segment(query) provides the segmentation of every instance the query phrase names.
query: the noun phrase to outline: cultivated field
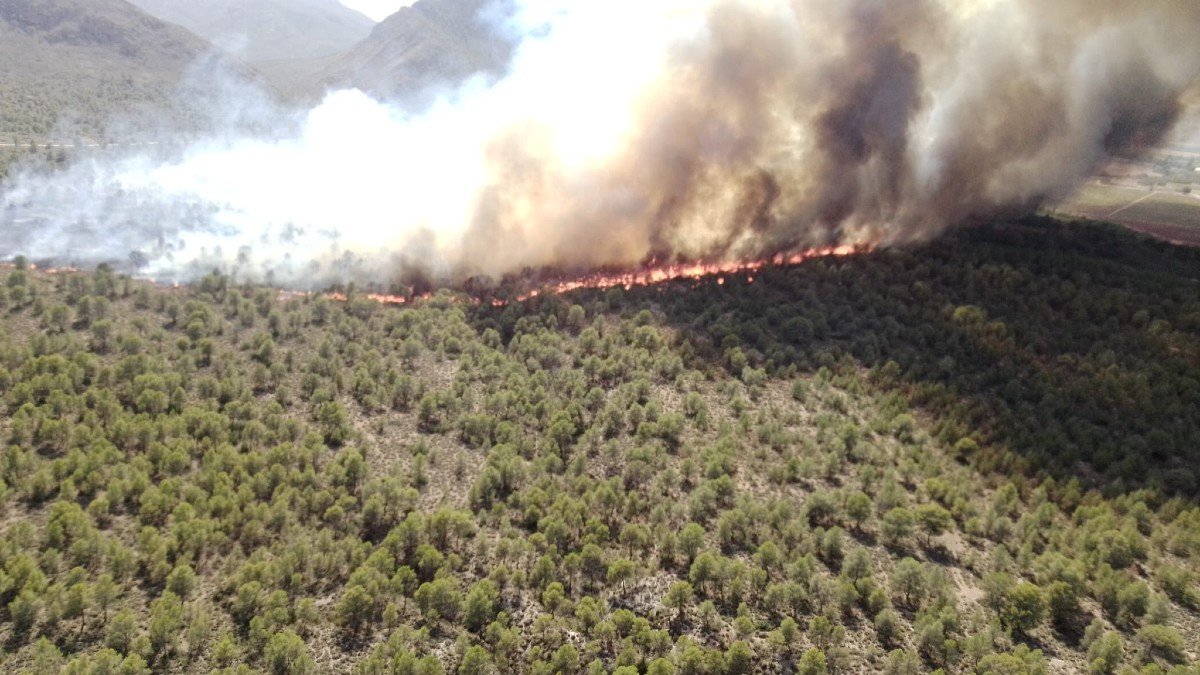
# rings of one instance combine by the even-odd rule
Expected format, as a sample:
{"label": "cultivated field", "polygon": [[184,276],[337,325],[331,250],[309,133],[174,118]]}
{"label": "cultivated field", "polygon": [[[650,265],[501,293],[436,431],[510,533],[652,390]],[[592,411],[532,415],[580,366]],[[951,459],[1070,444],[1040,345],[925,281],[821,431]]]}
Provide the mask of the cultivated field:
{"label": "cultivated field", "polygon": [[1066,201],[1057,206],[1056,210],[1067,214],[1118,223],[1135,230],[1180,244],[1200,245],[1200,195],[1183,193],[1182,189],[1170,190],[1104,184],[1100,182],[1091,182],[1082,187]]}

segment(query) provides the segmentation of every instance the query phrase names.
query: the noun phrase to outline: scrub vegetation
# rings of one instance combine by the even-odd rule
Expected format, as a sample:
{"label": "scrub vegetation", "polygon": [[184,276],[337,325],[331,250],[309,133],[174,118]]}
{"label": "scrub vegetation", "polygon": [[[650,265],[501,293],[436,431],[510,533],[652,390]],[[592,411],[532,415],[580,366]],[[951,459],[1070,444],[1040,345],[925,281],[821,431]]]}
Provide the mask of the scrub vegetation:
{"label": "scrub vegetation", "polygon": [[317,295],[295,297],[214,274],[187,288],[160,288],[101,269],[50,274],[18,263],[0,272],[0,641],[5,672],[710,673],[1195,673],[1200,641],[1200,511],[1197,501],[1200,436],[1200,253],[1098,226],[1032,220],[959,232],[919,248],[813,261],[792,268],[630,290],[584,291],[495,307],[446,290],[408,307],[382,306],[347,288],[344,302]]}

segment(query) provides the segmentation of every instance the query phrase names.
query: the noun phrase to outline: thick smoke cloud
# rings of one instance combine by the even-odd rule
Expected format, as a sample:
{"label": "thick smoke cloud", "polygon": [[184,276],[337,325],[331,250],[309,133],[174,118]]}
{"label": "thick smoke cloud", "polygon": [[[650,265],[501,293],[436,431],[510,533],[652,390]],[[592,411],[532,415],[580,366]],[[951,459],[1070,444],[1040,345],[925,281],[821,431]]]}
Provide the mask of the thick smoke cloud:
{"label": "thick smoke cloud", "polygon": [[650,259],[735,259],[845,242],[891,244],[920,240],[949,226],[1024,211],[1063,194],[1110,154],[1136,152],[1169,134],[1200,72],[1200,3],[1190,0],[807,0],[523,0],[508,17],[503,30],[523,37],[506,77],[473,80],[421,113],[408,113],[355,92],[334,92],[316,109],[299,114],[276,111],[281,131],[265,137],[260,125],[233,125],[207,138],[86,158],[55,174],[25,172],[7,185],[0,220],[5,253],[83,263],[115,260],[150,276],[184,279],[217,266],[248,276],[303,286],[352,279],[386,282],[418,267],[445,278],[513,273],[527,267],[626,266]]}

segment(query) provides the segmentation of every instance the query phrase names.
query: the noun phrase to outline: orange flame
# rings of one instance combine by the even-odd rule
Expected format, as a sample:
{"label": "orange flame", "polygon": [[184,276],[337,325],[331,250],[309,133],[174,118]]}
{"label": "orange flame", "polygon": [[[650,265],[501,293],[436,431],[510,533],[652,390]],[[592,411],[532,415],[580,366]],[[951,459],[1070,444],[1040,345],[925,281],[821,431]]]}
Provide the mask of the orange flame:
{"label": "orange flame", "polygon": [[[569,280],[561,280],[548,284],[546,292],[550,294],[560,294],[583,289],[603,290],[613,288],[630,288],[654,285],[676,280],[699,279],[710,276],[717,276],[717,285],[724,285],[728,276],[756,272],[767,267],[780,267],[796,265],[812,259],[824,257],[842,257],[870,251],[870,247],[844,246],[817,248],[791,254],[779,254],[771,258],[746,262],[707,263],[701,262],[677,265],[651,266],[639,271],[613,274],[599,273]],[[544,291],[535,290],[518,297],[518,302],[536,297]],[[753,283],[755,275],[749,274],[748,282]]]}
{"label": "orange flame", "polygon": [[[608,273],[600,272],[573,278],[552,280],[537,289],[516,296],[515,302],[522,302],[545,295],[558,295],[580,290],[602,290],[620,288],[627,290],[681,280],[696,280],[714,276],[717,285],[725,285],[729,277],[741,274],[746,274],[747,283],[754,283],[758,271],[770,267],[783,267],[797,265],[809,260],[827,257],[841,257],[870,252],[873,246],[844,246],[816,248],[790,254],[779,254],[770,258],[754,261],[710,263],[701,262],[671,265],[656,265],[653,261],[645,268],[637,271]],[[433,298],[433,292],[413,296],[371,293],[361,297],[386,305],[408,305]],[[350,300],[346,294],[339,292],[328,292],[321,296],[335,301],[344,302]],[[485,300],[461,296],[450,300],[457,303],[482,304]],[[281,292],[281,299],[311,296],[308,292]],[[509,304],[508,300],[494,298],[487,301],[494,307],[503,307]]]}
{"label": "orange flame", "polygon": [[[627,290],[681,280],[697,280],[713,276],[718,287],[725,285],[731,276],[746,274],[747,283],[754,283],[756,272],[768,267],[781,267],[797,265],[809,260],[826,257],[841,257],[870,252],[874,247],[867,245],[857,246],[841,246],[816,248],[790,254],[779,254],[770,258],[753,261],[708,263],[702,262],[668,265],[659,265],[653,260],[642,270],[623,272],[599,272],[576,277],[550,280],[541,287],[516,296],[515,301],[522,302],[545,295],[558,295],[580,290],[602,290],[620,288]],[[432,299],[434,294],[405,295],[370,293],[361,297],[385,305],[402,306]],[[280,290],[278,296],[281,301],[314,296],[309,292]],[[76,267],[42,267],[41,272],[51,275],[81,272]],[[449,299],[455,303],[483,304],[484,300],[463,295]],[[334,301],[345,302],[350,298],[343,292],[328,292],[319,295]],[[509,305],[509,300],[493,298],[487,301],[492,307],[503,307]],[[11,263],[0,263],[1,268],[12,268]],[[29,264],[30,270],[38,270],[37,265]],[[170,287],[179,288],[179,283],[173,283]]]}
{"label": "orange flame", "polygon": [[[816,248],[790,254],[779,254],[770,258],[746,262],[694,263],[667,265],[658,265],[654,259],[641,270],[625,272],[599,272],[576,277],[550,280],[541,287],[516,296],[515,301],[522,302],[545,295],[559,295],[579,290],[602,290],[620,288],[627,290],[681,280],[697,280],[713,276],[717,285],[724,286],[729,276],[747,274],[747,283],[755,283],[755,273],[765,268],[797,265],[809,260],[824,257],[843,257],[871,251],[874,247],[867,245],[858,246],[844,245],[833,247]],[[402,306],[432,299],[434,294],[405,295],[370,293],[361,297],[385,305]],[[33,264],[28,264],[30,269],[50,275],[80,273],[79,269],[68,266],[39,268]],[[277,298],[282,301],[313,296],[311,292],[280,290]],[[483,304],[483,299],[463,295],[449,299],[454,303]],[[325,292],[320,296],[339,302],[347,302],[350,298],[342,292]],[[487,301],[492,307],[503,307],[509,305],[509,300],[493,298]],[[10,263],[0,263],[0,268],[10,269],[14,266]],[[169,288],[181,288],[175,281]],[[157,280],[149,279],[151,283],[162,286]]]}

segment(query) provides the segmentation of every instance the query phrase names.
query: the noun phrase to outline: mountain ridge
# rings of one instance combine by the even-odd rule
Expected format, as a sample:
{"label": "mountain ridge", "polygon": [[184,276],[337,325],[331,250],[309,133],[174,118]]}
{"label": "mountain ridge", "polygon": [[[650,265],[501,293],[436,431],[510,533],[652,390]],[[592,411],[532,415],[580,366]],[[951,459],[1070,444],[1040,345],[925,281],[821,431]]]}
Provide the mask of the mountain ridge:
{"label": "mountain ridge", "polygon": [[516,46],[496,28],[486,14],[492,11],[502,15],[508,5],[490,0],[420,0],[411,6],[402,8],[378,24],[366,38],[340,54],[303,60],[258,64],[259,68],[280,91],[302,99],[312,99],[331,89],[358,88],[380,99],[397,102],[411,108],[424,107],[438,91],[456,86],[476,74],[502,75]]}
{"label": "mountain ridge", "polygon": [[375,26],[375,21],[333,0],[209,0],[203,4],[182,0],[131,0],[142,10],[162,20],[179,25],[232,53],[248,63],[329,56],[350,48],[366,37]]}
{"label": "mountain ridge", "polygon": [[223,58],[205,41],[182,28],[153,18],[123,0],[6,0],[0,4],[0,135],[42,138],[57,130],[65,117],[76,132],[97,135],[111,116],[128,112],[147,104],[166,105],[179,82],[193,64],[209,55]]}

